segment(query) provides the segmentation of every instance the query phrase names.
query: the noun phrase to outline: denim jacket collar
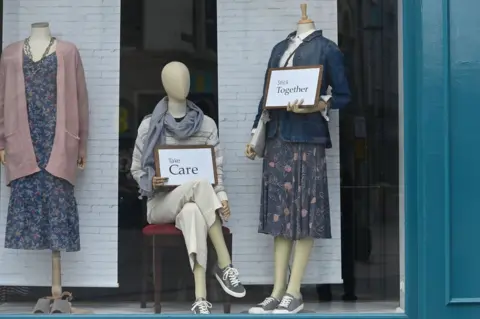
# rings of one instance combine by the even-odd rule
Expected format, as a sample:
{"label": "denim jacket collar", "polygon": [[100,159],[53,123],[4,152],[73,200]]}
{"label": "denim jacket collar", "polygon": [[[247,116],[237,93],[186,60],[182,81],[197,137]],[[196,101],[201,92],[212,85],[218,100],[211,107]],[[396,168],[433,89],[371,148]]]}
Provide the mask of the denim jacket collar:
{"label": "denim jacket collar", "polygon": [[[323,35],[323,31],[321,30],[317,30],[307,36],[305,39],[303,39],[304,42],[308,42],[315,38]],[[296,31],[293,32],[292,32],[287,36],[286,40],[290,40],[294,38],[296,35]]]}

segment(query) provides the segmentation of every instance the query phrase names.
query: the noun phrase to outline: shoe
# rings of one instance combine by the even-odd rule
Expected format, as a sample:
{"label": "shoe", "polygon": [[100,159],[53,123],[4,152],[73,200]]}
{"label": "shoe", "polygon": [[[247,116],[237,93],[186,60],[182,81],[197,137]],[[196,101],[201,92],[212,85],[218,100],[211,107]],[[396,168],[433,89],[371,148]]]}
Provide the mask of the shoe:
{"label": "shoe", "polygon": [[199,298],[198,300],[193,303],[191,310],[194,314],[211,314],[210,309],[212,308],[212,304],[204,299],[205,298]]}
{"label": "shoe", "polygon": [[286,294],[282,299],[281,301],[275,310],[273,310],[272,314],[294,314],[299,312],[303,310],[304,306],[304,304],[302,298],[296,298],[289,294]]}
{"label": "shoe", "polygon": [[271,297],[267,297],[264,301],[249,309],[248,312],[250,314],[269,314],[273,312],[277,307],[280,303],[280,301],[274,297],[270,296]]}
{"label": "shoe", "polygon": [[240,298],[244,297],[246,295],[246,291],[238,278],[239,274],[238,270],[231,265],[228,266],[222,269],[217,265],[216,265],[214,270],[215,276],[224,291],[228,294],[233,297]]}

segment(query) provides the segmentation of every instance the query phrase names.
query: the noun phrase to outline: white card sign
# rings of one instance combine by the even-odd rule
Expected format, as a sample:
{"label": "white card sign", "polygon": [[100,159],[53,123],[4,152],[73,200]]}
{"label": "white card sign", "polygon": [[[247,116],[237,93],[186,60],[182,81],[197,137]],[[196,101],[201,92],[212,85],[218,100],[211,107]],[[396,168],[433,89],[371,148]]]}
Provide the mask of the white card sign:
{"label": "white card sign", "polygon": [[168,178],[164,186],[178,186],[190,181],[199,180],[207,180],[213,185],[217,185],[217,176],[214,147],[206,145],[187,145],[183,146],[167,146],[157,147],[155,151],[156,175]]}
{"label": "white card sign", "polygon": [[264,109],[282,109],[287,107],[288,103],[303,99],[303,107],[313,107],[319,103],[321,85],[322,83],[323,65],[317,66],[288,67],[278,68],[269,68],[267,76],[267,84],[265,90]]}

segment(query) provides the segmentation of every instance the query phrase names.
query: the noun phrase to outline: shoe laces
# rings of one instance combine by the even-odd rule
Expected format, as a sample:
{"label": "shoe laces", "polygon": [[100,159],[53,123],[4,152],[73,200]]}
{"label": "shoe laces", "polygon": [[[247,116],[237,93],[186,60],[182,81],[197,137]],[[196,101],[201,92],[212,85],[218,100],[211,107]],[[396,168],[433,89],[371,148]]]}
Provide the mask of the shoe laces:
{"label": "shoe laces", "polygon": [[263,307],[268,305],[276,300],[274,297],[268,297],[262,302],[258,304]]}
{"label": "shoe laces", "polygon": [[209,302],[205,300],[199,300],[194,303],[193,304],[191,310],[195,312],[195,308],[199,307],[198,308],[200,314],[210,314],[210,310],[208,309],[212,308],[212,304]]}
{"label": "shoe laces", "polygon": [[240,284],[240,280],[238,279],[239,273],[237,269],[230,267],[228,267],[224,270],[223,275],[223,280],[227,280],[228,279],[232,286],[236,287]]}
{"label": "shoe laces", "polygon": [[288,308],[290,304],[293,300],[293,297],[289,296],[284,296],[281,301],[279,305],[279,307]]}

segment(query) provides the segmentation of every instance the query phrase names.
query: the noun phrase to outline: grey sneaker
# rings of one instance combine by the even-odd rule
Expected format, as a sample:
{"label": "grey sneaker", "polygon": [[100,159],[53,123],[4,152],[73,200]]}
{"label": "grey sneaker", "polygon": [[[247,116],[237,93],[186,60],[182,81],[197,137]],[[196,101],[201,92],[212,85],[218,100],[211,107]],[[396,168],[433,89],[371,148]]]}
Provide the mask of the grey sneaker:
{"label": "grey sneaker", "polygon": [[249,309],[248,312],[250,314],[267,314],[271,313],[277,308],[281,301],[271,296],[267,297],[264,301]]}
{"label": "grey sneaker", "polygon": [[230,265],[222,269],[217,265],[216,265],[214,270],[215,276],[224,291],[231,296],[238,298],[242,298],[246,295],[246,291],[238,278],[239,274],[238,270],[234,268]]}
{"label": "grey sneaker", "polygon": [[212,308],[212,304],[204,299],[202,298],[199,299],[193,303],[191,310],[194,314],[209,314],[211,313],[210,310]]}
{"label": "grey sneaker", "polygon": [[282,299],[280,303],[277,307],[272,313],[275,314],[294,314],[299,312],[304,309],[304,304],[302,298],[296,298],[289,294],[286,294]]}

